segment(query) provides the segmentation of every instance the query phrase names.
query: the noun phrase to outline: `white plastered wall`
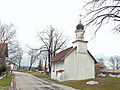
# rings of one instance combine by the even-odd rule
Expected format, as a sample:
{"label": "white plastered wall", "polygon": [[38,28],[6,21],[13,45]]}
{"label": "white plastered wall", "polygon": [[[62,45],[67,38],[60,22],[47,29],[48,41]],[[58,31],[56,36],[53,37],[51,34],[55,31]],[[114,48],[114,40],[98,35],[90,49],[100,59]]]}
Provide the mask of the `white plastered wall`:
{"label": "white plastered wall", "polygon": [[[92,78],[96,77],[95,76],[94,61],[92,57],[87,53],[77,53],[77,49],[76,49],[70,53],[65,59],[64,61],[53,62],[52,65],[51,78],[56,79],[60,81],[75,80],[82,80]],[[59,72],[59,76],[56,72],[59,70],[64,70],[64,72],[60,73]]]}
{"label": "white plastered wall", "polygon": [[77,49],[76,49],[68,55],[65,59],[65,67],[64,78],[65,82],[67,80],[82,80],[86,79],[93,78],[95,77],[94,66],[94,61],[92,57],[91,59],[91,56],[87,53],[77,53]]}
{"label": "white plastered wall", "polygon": [[87,78],[95,78],[95,66],[93,58],[88,54],[87,56],[88,60],[87,71],[88,71],[87,74]]}
{"label": "white plastered wall", "polygon": [[67,80],[76,80],[77,69],[76,64],[76,52],[77,54],[76,50],[76,49],[70,53],[65,59],[65,65],[64,78],[65,82]]}
{"label": "white plastered wall", "polygon": [[51,73],[51,78],[58,80],[59,80],[59,81],[64,79],[64,72],[57,72],[60,70],[64,70],[64,60],[62,61],[58,61],[52,62]]}

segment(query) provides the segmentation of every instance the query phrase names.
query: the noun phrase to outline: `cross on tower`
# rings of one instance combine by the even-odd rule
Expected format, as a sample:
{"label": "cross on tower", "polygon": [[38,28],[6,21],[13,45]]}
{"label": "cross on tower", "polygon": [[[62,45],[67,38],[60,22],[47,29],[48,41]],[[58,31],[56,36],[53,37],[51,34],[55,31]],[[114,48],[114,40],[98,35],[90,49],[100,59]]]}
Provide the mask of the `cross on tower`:
{"label": "cross on tower", "polygon": [[82,16],[80,13],[79,17],[80,15],[80,21],[78,22],[81,22],[83,14]]}

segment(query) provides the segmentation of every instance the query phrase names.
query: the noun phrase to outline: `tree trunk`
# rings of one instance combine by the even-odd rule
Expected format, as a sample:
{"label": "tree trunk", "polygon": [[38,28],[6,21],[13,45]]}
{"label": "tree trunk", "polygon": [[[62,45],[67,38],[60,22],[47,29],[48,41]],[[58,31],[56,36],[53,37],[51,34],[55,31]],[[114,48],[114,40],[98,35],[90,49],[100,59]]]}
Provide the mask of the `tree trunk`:
{"label": "tree trunk", "polygon": [[47,61],[45,59],[45,73],[47,73],[47,66],[46,68],[47,64]]}
{"label": "tree trunk", "polygon": [[50,55],[51,55],[49,51],[48,54],[48,61],[49,71],[49,75],[51,75],[51,67],[50,58],[51,60]]}
{"label": "tree trunk", "polygon": [[56,51],[54,51],[53,56],[57,55],[56,54]]}
{"label": "tree trunk", "polygon": [[31,62],[29,69],[28,69],[30,72],[32,65],[32,64]]}
{"label": "tree trunk", "polygon": [[19,61],[19,71],[21,66],[21,61]]}

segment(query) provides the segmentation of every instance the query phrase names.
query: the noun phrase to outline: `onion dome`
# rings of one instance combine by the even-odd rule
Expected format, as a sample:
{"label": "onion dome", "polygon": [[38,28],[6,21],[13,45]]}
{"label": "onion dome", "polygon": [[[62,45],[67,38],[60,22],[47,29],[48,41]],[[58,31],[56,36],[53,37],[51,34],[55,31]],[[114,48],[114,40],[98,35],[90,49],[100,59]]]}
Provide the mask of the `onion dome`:
{"label": "onion dome", "polygon": [[76,27],[77,30],[81,30],[79,29],[84,30],[84,25],[80,22]]}

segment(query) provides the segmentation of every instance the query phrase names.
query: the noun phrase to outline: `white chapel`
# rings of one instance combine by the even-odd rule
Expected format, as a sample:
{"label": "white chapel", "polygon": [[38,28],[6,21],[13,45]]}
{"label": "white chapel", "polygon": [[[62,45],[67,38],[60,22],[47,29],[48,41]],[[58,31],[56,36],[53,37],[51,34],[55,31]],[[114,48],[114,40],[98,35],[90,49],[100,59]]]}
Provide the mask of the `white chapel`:
{"label": "white chapel", "polygon": [[95,63],[97,63],[97,62],[93,56],[92,55],[87,48],[87,45],[88,41],[84,41],[84,25],[80,22],[76,27],[75,33],[76,35],[76,39],[73,43],[73,46],[66,49],[56,54],[56,56],[54,56],[51,60],[51,78],[52,78],[59,81],[77,80],[82,80],[86,79],[95,78]]}

